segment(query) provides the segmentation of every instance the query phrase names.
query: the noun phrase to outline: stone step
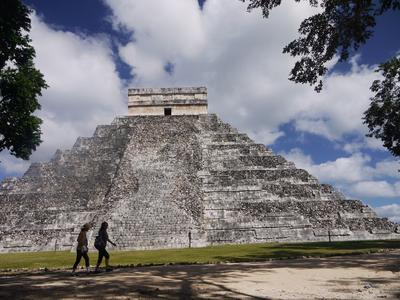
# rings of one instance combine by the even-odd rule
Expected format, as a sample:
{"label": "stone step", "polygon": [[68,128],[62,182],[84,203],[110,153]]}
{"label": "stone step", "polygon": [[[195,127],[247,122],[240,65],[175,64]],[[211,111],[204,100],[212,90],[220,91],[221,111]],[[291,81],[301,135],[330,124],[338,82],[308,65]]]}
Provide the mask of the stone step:
{"label": "stone step", "polygon": [[272,151],[261,144],[245,143],[214,143],[210,144],[206,144],[202,145],[203,155],[209,156],[220,155],[228,156],[237,155],[255,155],[259,156],[274,155]]}
{"label": "stone step", "polygon": [[[44,209],[57,209],[61,210],[69,208],[80,208],[84,209],[93,201],[97,194],[95,192],[88,190],[90,191],[82,192],[78,193],[74,192],[69,193],[68,191],[57,193],[53,193],[51,194],[43,193],[12,194],[4,195],[0,197],[0,203],[5,209],[9,207],[16,211],[16,207],[20,210],[26,210],[26,214],[30,212],[36,207],[42,207],[44,211]],[[10,205],[12,202],[12,206]]]}
{"label": "stone step", "polygon": [[240,144],[244,144],[255,143],[246,135],[248,134],[238,133],[210,133],[207,135],[203,135],[202,138],[203,142],[210,145],[214,144],[214,143],[218,145],[221,144],[226,144],[226,145],[239,143]]}
{"label": "stone step", "polygon": [[311,224],[307,222],[298,222],[292,221],[294,222],[284,224],[280,223],[268,222],[235,222],[231,220],[227,219],[228,220],[222,219],[214,219],[205,221],[204,230],[233,230],[231,229],[240,230],[250,230],[263,229],[267,230],[290,229],[297,229],[312,228]]}
{"label": "stone step", "polygon": [[92,135],[95,137],[108,137],[113,134],[115,133],[119,126],[117,125],[98,125],[95,130],[94,134]]}
{"label": "stone step", "polygon": [[199,125],[201,129],[207,132],[225,132],[236,133],[238,132],[236,128],[235,128],[229,124],[222,121],[217,115],[213,114],[208,114],[210,115],[205,115],[199,116]]}
{"label": "stone step", "polygon": [[242,155],[240,156],[232,157],[228,158],[219,156],[207,157],[203,157],[203,163],[206,170],[224,170],[251,169],[264,169],[262,168],[273,169],[279,168],[288,169],[294,169],[295,167],[293,163],[285,160],[282,156],[261,155]]}
{"label": "stone step", "polygon": [[[311,199],[319,199],[334,194],[334,191],[325,188],[321,184],[307,183],[296,183],[280,181],[281,182],[270,182],[257,185],[246,185],[224,186],[203,185],[201,189],[203,193],[207,193],[205,196],[205,200],[210,200],[213,196],[210,197],[209,193],[215,193],[214,199],[221,199],[232,198],[233,193],[253,191],[265,191],[266,193],[262,195],[265,199],[284,198]],[[254,199],[254,196],[250,197]]]}
{"label": "stone step", "polygon": [[277,241],[281,242],[286,241],[292,241],[307,240],[307,237],[313,236],[313,232],[311,228],[306,228],[286,229],[282,228],[273,230],[269,229],[258,228],[256,229],[242,229],[220,230],[207,230],[207,237],[208,241],[212,244],[221,244],[230,243],[234,242],[235,244],[240,243],[249,243],[266,242]]}
{"label": "stone step", "polygon": [[282,199],[275,196],[276,199],[274,199],[274,195],[266,191],[262,190],[251,190],[249,191],[226,191],[214,192],[203,192],[203,199],[204,205],[208,205],[210,203],[214,205],[222,205],[227,204],[231,205],[230,202],[234,202],[238,201],[238,203],[243,202],[257,202],[269,200],[270,201],[274,200],[275,201]]}
{"label": "stone step", "polygon": [[237,180],[230,178],[225,178],[217,177],[219,178],[214,180],[209,178],[205,182],[203,179],[202,185],[209,191],[214,189],[215,191],[224,190],[228,187],[237,188],[244,186],[253,186],[262,187],[266,184],[276,184],[287,183],[300,185],[307,184],[315,184],[319,183],[316,180],[312,181],[305,181],[301,178],[295,177],[287,178],[283,177],[279,178],[269,178],[267,177],[263,179],[243,179]]}
{"label": "stone step", "polygon": [[211,170],[208,172],[203,172],[197,175],[202,179],[202,183],[208,186],[212,185],[219,186],[223,186],[252,185],[260,185],[260,184],[272,181],[283,181],[295,183],[311,183],[316,184],[318,183],[317,179],[304,170],[298,169],[281,169],[263,170],[244,169],[240,170],[226,170],[222,171],[216,170]]}
{"label": "stone step", "polygon": [[206,209],[204,213],[205,222],[211,226],[219,226],[219,224],[231,223],[234,224],[245,224],[247,228],[249,226],[259,227],[263,224],[262,226],[267,227],[271,227],[304,226],[311,226],[308,220],[303,218],[301,215],[293,215],[288,214],[280,216],[263,216],[262,220],[255,219],[250,215],[246,215],[246,212],[239,210],[228,210],[230,209],[222,210],[224,209],[214,210]]}

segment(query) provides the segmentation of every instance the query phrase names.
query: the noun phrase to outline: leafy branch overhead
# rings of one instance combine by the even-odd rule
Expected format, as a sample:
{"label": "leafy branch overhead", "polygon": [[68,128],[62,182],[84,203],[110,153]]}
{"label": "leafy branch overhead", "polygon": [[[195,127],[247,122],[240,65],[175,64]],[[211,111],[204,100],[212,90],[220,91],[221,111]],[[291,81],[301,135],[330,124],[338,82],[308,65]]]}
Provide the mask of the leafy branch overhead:
{"label": "leafy branch overhead", "polygon": [[386,148],[395,156],[400,156],[400,58],[393,58],[393,59],[381,65],[377,71],[383,73],[384,80],[375,80],[372,85],[371,89],[375,94],[375,96],[371,98],[371,103],[369,108],[364,114],[364,121],[368,126],[370,132],[368,136],[378,138],[382,140]]}
{"label": "leafy branch overhead", "polygon": [[[327,63],[337,56],[340,61],[346,61],[351,53],[358,50],[373,35],[373,29],[376,25],[376,18],[389,11],[400,11],[400,0],[294,0],[298,2],[303,1],[309,2],[312,6],[321,8],[321,12],[303,20],[299,28],[299,37],[284,47],[283,52],[299,58],[290,73],[289,79],[297,83],[307,83],[315,87],[316,92],[320,92],[323,86],[322,79],[328,70]],[[377,71],[382,73],[384,80],[374,82],[371,88],[375,95],[371,100],[371,106],[365,113],[364,121],[371,132],[367,135],[382,139],[384,145],[394,156],[400,156],[399,142],[400,123],[398,117],[400,113],[399,100],[399,94],[400,84],[393,74],[400,74],[399,58],[393,58],[381,65]],[[268,18],[271,10],[281,4],[281,0],[240,0],[248,4],[248,12],[259,7],[264,17]]]}
{"label": "leafy branch overhead", "polygon": [[0,151],[8,149],[12,155],[24,159],[28,159],[32,153],[40,143],[41,132],[40,127],[42,120],[32,114],[41,107],[36,98],[41,95],[41,91],[47,86],[42,74],[34,66],[33,60],[35,56],[35,50],[30,44],[31,41],[27,33],[30,31],[31,25],[30,15],[31,11],[19,0],[0,0],[0,58]]}

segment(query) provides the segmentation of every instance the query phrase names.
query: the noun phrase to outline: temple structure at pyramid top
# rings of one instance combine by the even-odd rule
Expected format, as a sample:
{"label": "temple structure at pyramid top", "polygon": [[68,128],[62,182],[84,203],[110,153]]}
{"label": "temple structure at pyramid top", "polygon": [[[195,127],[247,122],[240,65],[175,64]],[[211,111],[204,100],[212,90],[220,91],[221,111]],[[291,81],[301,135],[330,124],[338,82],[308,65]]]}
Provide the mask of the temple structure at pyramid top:
{"label": "temple structure at pyramid top", "polygon": [[182,88],[137,88],[128,90],[128,116],[134,116],[164,115],[196,115],[207,114],[207,87],[184,87]]}

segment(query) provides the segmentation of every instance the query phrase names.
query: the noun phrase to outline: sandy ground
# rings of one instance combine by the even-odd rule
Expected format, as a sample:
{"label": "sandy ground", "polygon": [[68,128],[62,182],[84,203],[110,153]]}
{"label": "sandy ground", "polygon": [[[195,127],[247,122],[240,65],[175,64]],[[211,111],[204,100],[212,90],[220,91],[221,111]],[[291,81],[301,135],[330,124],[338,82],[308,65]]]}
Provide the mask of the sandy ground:
{"label": "sandy ground", "polygon": [[209,265],[194,265],[127,268],[115,269],[114,271],[87,275],[82,272],[77,276],[71,276],[69,271],[57,271],[21,273],[0,273],[0,299],[400,299],[400,251],[393,252],[366,255],[323,258],[312,258],[251,263],[244,263]]}

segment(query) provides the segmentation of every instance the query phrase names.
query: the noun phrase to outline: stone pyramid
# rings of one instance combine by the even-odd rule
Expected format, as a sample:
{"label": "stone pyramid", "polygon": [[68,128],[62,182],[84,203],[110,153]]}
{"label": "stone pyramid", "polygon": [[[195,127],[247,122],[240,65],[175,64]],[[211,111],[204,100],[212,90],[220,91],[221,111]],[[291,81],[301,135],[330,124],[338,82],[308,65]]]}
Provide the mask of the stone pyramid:
{"label": "stone pyramid", "polygon": [[117,242],[119,249],[146,249],[192,247],[229,243],[287,242],[392,239],[400,239],[398,225],[377,216],[372,209],[358,200],[348,200],[330,185],[322,184],[314,177],[264,146],[253,141],[245,134],[220,120],[216,115],[207,113],[207,96],[205,88],[129,89],[129,116],[115,118],[111,125],[99,125],[91,138],[78,138],[71,150],[57,151],[49,162],[33,163],[21,178],[9,178],[0,183],[0,252],[56,250],[68,250],[73,247],[82,224],[88,222],[96,225],[89,234],[91,246],[99,224],[105,220],[109,223],[109,235]]}

